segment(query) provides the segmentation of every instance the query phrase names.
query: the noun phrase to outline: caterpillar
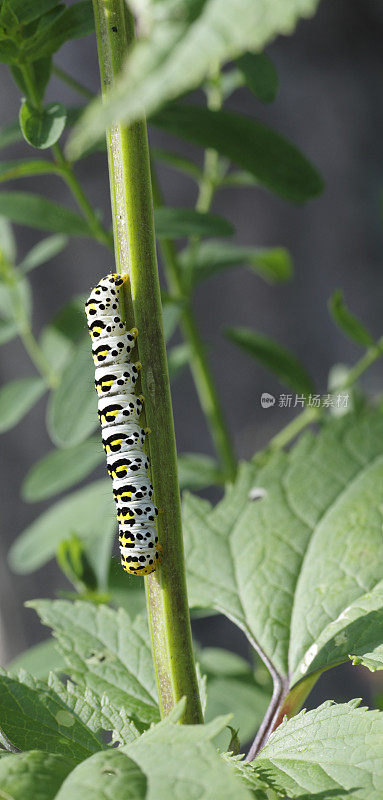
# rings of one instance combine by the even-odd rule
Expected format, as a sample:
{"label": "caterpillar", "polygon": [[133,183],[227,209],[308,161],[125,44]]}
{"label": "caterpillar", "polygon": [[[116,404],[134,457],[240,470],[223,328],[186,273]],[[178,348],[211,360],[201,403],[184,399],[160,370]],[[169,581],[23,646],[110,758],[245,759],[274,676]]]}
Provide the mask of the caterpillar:
{"label": "caterpillar", "polygon": [[143,575],[152,573],[158,565],[161,548],[158,541],[156,523],[157,509],[153,501],[153,490],[148,473],[150,462],[143,448],[147,432],[140,425],[139,418],[143,409],[144,397],[135,393],[135,385],[139,376],[140,364],[131,362],[128,358],[135,345],[138,332],[136,328],[128,331],[120,315],[119,290],[128,276],[109,274],[93,289],[85,305],[88,327],[92,342],[92,355],[95,366],[95,386],[98,396],[98,414],[102,430],[102,443],[106,454],[107,470],[112,482],[117,518],[119,525],[119,542],[122,567],[128,574]]}

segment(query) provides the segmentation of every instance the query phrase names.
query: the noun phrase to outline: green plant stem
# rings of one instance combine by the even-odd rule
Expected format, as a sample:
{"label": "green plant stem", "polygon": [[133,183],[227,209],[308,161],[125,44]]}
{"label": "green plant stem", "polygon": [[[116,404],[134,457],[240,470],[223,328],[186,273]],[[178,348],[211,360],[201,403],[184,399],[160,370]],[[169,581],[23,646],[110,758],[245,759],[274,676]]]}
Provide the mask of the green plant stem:
{"label": "green plant stem", "polygon": [[[186,708],[181,721],[189,724],[203,722],[193,653],[186,587],[174,429],[166,354],[162,325],[162,316],[154,233],[150,169],[146,125],[142,119],[131,126],[114,125],[107,138],[117,269],[130,274],[131,298],[135,321],[139,331],[138,342],[147,421],[152,433],[149,439],[152,475],[156,502],[162,512],[158,518],[158,533],[163,549],[162,563],[156,572],[145,578],[153,653],[159,693],[161,714],[165,716],[182,696],[186,696]],[[115,80],[134,37],[133,20],[123,0],[93,0],[102,86],[104,93]]]}
{"label": "green plant stem", "polygon": [[364,355],[349,371],[345,380],[340,387],[336,387],[337,392],[342,391],[354,385],[361,375],[378,359],[383,355],[383,335],[377,342],[369,347]]}
{"label": "green plant stem", "polygon": [[[202,409],[204,413],[227,481],[234,481],[237,469],[237,464],[226,422],[216,387],[212,376],[203,342],[201,338],[190,301],[186,300],[182,308],[181,321],[181,327],[185,340],[189,343],[191,351],[190,360],[190,365]],[[177,297],[182,297],[184,291],[176,251],[173,241],[168,239],[161,239],[159,246],[162,258],[168,286],[173,295]],[[154,199],[157,206],[162,205],[162,198],[154,172],[152,178]]]}
{"label": "green plant stem", "polygon": [[71,76],[65,71],[61,68],[54,64],[53,67],[53,72],[61,81],[65,83],[72,88],[78,93],[88,99],[93,99],[94,94],[83,85]]}

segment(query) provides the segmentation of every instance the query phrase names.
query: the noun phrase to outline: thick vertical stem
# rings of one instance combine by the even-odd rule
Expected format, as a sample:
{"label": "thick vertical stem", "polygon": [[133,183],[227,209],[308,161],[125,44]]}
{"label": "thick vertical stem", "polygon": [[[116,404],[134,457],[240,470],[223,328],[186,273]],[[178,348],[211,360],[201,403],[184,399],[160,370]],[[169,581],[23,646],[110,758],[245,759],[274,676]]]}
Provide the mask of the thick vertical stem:
{"label": "thick vertical stem", "polygon": [[[203,722],[193,654],[185,575],[174,428],[164,339],[153,221],[151,182],[146,125],[143,120],[130,126],[114,125],[108,135],[108,155],[117,270],[130,273],[133,312],[139,332],[138,343],[147,422],[152,432],[149,440],[154,496],[159,507],[158,530],[163,550],[161,567],[146,580],[149,619],[162,715],[167,714],[182,696],[186,696],[186,707],[182,722],[187,723]],[[103,92],[114,82],[134,35],[132,19],[123,0],[93,0]]]}

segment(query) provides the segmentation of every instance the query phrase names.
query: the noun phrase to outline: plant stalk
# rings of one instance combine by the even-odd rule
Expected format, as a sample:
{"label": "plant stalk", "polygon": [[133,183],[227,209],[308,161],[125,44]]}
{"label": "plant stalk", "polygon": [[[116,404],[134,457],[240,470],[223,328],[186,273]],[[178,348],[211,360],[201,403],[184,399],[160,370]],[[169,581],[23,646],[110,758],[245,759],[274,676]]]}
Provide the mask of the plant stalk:
{"label": "plant stalk", "polygon": [[[186,696],[186,706],[181,722],[190,724],[203,722],[194,660],[186,588],[175,439],[166,353],[162,324],[162,315],[155,244],[150,167],[146,123],[143,119],[127,127],[116,123],[108,133],[107,143],[117,271],[130,274],[131,298],[135,321],[139,332],[138,343],[147,422],[152,432],[149,439],[152,475],[156,503],[160,509],[158,520],[158,535],[163,548],[162,563],[155,573],[145,578],[149,621],[162,716],[167,715],[181,697]],[[133,20],[123,0],[93,0],[103,94],[115,82],[134,37]]]}

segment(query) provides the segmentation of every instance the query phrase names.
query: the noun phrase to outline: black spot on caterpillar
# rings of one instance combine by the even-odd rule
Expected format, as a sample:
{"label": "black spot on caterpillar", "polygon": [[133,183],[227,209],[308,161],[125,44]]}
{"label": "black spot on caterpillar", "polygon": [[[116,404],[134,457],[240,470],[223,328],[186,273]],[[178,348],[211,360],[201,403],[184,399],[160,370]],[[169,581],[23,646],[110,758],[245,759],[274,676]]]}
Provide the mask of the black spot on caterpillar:
{"label": "black spot on caterpillar", "polygon": [[95,365],[95,387],[99,397],[98,412],[102,430],[102,441],[107,460],[107,470],[113,481],[113,495],[116,503],[121,561],[124,570],[130,574],[145,575],[154,571],[158,565],[160,548],[156,526],[156,518],[158,511],[153,502],[153,489],[148,475],[149,461],[143,449],[146,433],[138,422],[143,406],[143,398],[133,393],[141,365],[132,363],[129,358],[137,336],[137,329],[127,331],[119,312],[119,290],[125,279],[118,275],[111,274],[104,277],[93,290],[85,305],[89,330],[92,340],[92,354]]}

